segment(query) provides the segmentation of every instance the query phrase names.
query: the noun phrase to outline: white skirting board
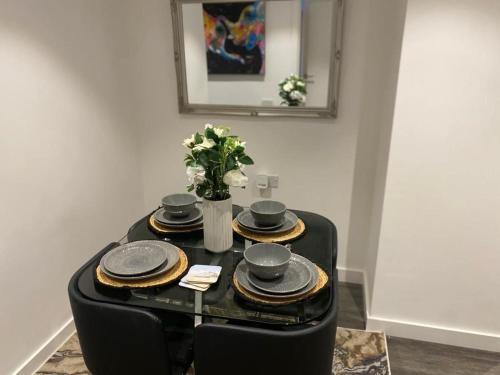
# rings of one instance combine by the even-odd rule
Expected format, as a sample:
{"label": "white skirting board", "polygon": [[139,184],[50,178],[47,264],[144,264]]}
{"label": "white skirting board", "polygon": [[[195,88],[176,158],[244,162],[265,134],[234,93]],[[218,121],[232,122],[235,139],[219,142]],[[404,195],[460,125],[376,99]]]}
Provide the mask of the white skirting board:
{"label": "white skirting board", "polygon": [[359,284],[364,284],[364,272],[363,270],[355,269],[349,269],[341,267],[337,267],[339,281],[344,282]]}
{"label": "white skirting board", "polygon": [[368,316],[366,329],[372,331],[384,331],[386,335],[424,341],[483,350],[500,352],[500,335],[492,335],[487,333],[470,331],[447,327],[443,327],[430,325],[408,321],[400,321],[371,316]]}
{"label": "white skirting board", "polygon": [[71,318],[51,337],[37,350],[14,372],[14,375],[31,375],[35,373],[53,354],[63,344],[75,333],[75,328],[73,318]]}
{"label": "white skirting board", "polygon": [[339,267],[338,269],[339,281],[359,284],[363,284],[366,325],[366,329],[370,331],[384,331],[388,336],[392,336],[444,344],[471,348],[476,349],[500,352],[500,335],[492,335],[487,333],[470,331],[449,327],[436,326],[410,321],[401,321],[388,319],[381,317],[371,316],[369,307],[370,301],[366,274],[363,270],[357,269],[350,269]]}

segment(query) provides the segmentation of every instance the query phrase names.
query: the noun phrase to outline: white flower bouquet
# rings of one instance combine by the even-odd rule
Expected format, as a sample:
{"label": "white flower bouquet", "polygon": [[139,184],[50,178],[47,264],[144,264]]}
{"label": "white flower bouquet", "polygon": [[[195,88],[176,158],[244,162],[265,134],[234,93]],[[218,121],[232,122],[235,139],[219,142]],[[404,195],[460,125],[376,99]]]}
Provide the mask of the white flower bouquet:
{"label": "white flower bouquet", "polygon": [[307,91],[306,90],[306,83],[304,79],[300,77],[296,74],[292,74],[283,80],[279,84],[279,95],[283,100],[281,104],[284,104],[290,106],[297,106],[301,104],[305,103]]}
{"label": "white flower bouquet", "polygon": [[241,141],[240,137],[229,134],[230,129],[225,127],[206,124],[203,134],[197,132],[183,142],[183,146],[187,147],[191,151],[185,156],[185,161],[189,182],[188,191],[195,191],[197,196],[210,200],[224,200],[230,198],[229,186],[244,188],[248,184],[248,179],[243,172],[244,165],[252,165],[253,161],[245,152],[245,142]]}

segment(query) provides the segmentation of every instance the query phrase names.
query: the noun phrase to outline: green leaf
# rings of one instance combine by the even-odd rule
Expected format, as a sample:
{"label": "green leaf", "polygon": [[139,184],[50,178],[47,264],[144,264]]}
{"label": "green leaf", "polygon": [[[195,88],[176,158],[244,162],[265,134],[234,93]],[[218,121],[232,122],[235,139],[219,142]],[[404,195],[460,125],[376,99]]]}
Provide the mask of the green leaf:
{"label": "green leaf", "polygon": [[197,132],[195,135],[195,144],[201,144],[203,142],[203,138],[202,135]]}
{"label": "green leaf", "polygon": [[185,155],[184,161],[186,166],[194,166],[195,162],[195,160],[193,156],[188,154]]}
{"label": "green leaf", "polygon": [[240,155],[244,152],[245,148],[241,146],[237,146],[234,150],[234,152],[236,155]]}
{"label": "green leaf", "polygon": [[191,185],[187,186],[187,191],[189,192],[193,191],[195,187],[194,186],[192,183]]}
{"label": "green leaf", "polygon": [[250,165],[254,164],[254,161],[247,155],[243,155],[238,158],[238,161],[242,164],[246,165]]}
{"label": "green leaf", "polygon": [[218,140],[218,138],[213,129],[214,128],[207,128],[205,131],[205,136],[209,139],[211,139],[215,141],[216,143]]}
{"label": "green leaf", "polygon": [[209,149],[205,151],[208,156],[208,159],[213,162],[218,163],[220,162],[220,153],[213,149]]}
{"label": "green leaf", "polygon": [[209,164],[209,160],[208,153],[205,151],[201,151],[198,156],[198,160],[199,164],[200,164],[206,169],[208,168]]}
{"label": "green leaf", "polygon": [[237,161],[235,157],[231,156],[230,155],[227,159],[226,164],[226,171],[229,171],[235,169],[237,166]]}
{"label": "green leaf", "polygon": [[196,188],[196,195],[201,198],[204,197],[206,191],[206,187],[203,185],[198,185]]}

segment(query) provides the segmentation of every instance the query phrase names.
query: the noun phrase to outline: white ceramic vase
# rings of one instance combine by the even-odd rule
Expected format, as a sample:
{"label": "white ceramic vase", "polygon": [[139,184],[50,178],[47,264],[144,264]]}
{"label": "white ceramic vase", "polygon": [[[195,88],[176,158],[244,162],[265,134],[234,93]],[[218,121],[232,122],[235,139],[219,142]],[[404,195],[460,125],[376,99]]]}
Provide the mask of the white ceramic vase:
{"label": "white ceramic vase", "polygon": [[204,241],[205,248],[210,251],[217,253],[225,252],[231,248],[233,243],[232,218],[232,200],[231,197],[222,201],[218,201],[203,199],[203,219]]}

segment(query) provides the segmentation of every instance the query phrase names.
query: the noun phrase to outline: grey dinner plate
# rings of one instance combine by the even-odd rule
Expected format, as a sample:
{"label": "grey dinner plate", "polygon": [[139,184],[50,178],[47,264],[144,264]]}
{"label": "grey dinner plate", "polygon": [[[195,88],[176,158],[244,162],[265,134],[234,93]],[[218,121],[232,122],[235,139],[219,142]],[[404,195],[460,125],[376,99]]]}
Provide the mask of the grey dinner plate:
{"label": "grey dinner plate", "polygon": [[171,229],[184,229],[197,228],[202,226],[203,222],[203,217],[198,220],[194,222],[187,224],[174,225],[170,224],[169,225],[163,224],[161,224]]}
{"label": "grey dinner plate", "polygon": [[[163,241],[147,240],[127,243],[111,250],[101,258],[100,265],[103,272],[109,276],[114,278],[132,280],[138,280],[155,276],[167,271],[171,268],[175,266],[179,259],[179,255],[178,248],[171,244]],[[162,256],[158,256],[161,252]]]}
{"label": "grey dinner plate", "polygon": [[279,228],[284,224],[285,220],[284,216],[279,224],[278,224],[271,226],[262,226],[257,224],[254,218],[249,210],[244,210],[237,215],[237,220],[239,224],[246,228],[250,230],[261,230],[267,232],[271,230]]}
{"label": "grey dinner plate", "polygon": [[292,293],[284,294],[278,294],[266,292],[255,287],[249,282],[248,277],[249,272],[248,268],[244,259],[240,262],[236,268],[235,273],[236,278],[242,287],[252,293],[265,298],[284,299],[292,297],[298,297],[310,291],[315,287],[318,280],[319,274],[316,267],[312,262],[305,258],[297,254],[292,254],[292,259],[296,259],[297,261],[301,261],[307,266],[309,270],[311,275],[311,279],[307,285],[302,289],[298,291]]}
{"label": "grey dinner plate", "polygon": [[101,261],[104,268],[115,275],[128,276],[138,275],[150,272],[164,264],[167,259],[167,252],[159,241],[136,241],[115,248],[102,257]]}
{"label": "grey dinner plate", "polygon": [[202,211],[200,207],[195,207],[188,216],[184,217],[174,217],[168,214],[164,208],[160,208],[155,212],[154,217],[156,221],[162,224],[170,226],[180,226],[194,223],[198,221],[202,218]]}
{"label": "grey dinner plate", "polygon": [[288,294],[299,291],[308,285],[312,277],[309,267],[301,259],[291,257],[290,261],[287,269],[283,275],[276,279],[268,280],[264,280],[259,278],[250,272],[247,274],[248,282],[255,287],[263,291],[275,294]]}
{"label": "grey dinner plate", "polygon": [[[245,221],[243,224],[238,218],[238,222],[243,226],[243,228],[252,232],[266,234],[278,234],[283,233],[289,231],[295,227],[298,221],[298,217],[294,213],[290,211],[286,211],[283,224],[278,227],[273,229],[269,229],[265,227],[257,226],[255,225],[255,221],[253,226],[248,226],[249,221],[245,214]],[[249,216],[253,218],[249,211],[244,211],[239,214],[237,218],[243,213],[248,212]]]}
{"label": "grey dinner plate", "polygon": [[175,263],[171,263],[167,262],[165,264],[157,269],[150,273],[141,275],[133,276],[121,276],[112,274],[107,271],[102,266],[101,269],[103,273],[112,278],[117,280],[128,281],[135,281],[147,279],[164,274],[174,266],[175,266]]}

